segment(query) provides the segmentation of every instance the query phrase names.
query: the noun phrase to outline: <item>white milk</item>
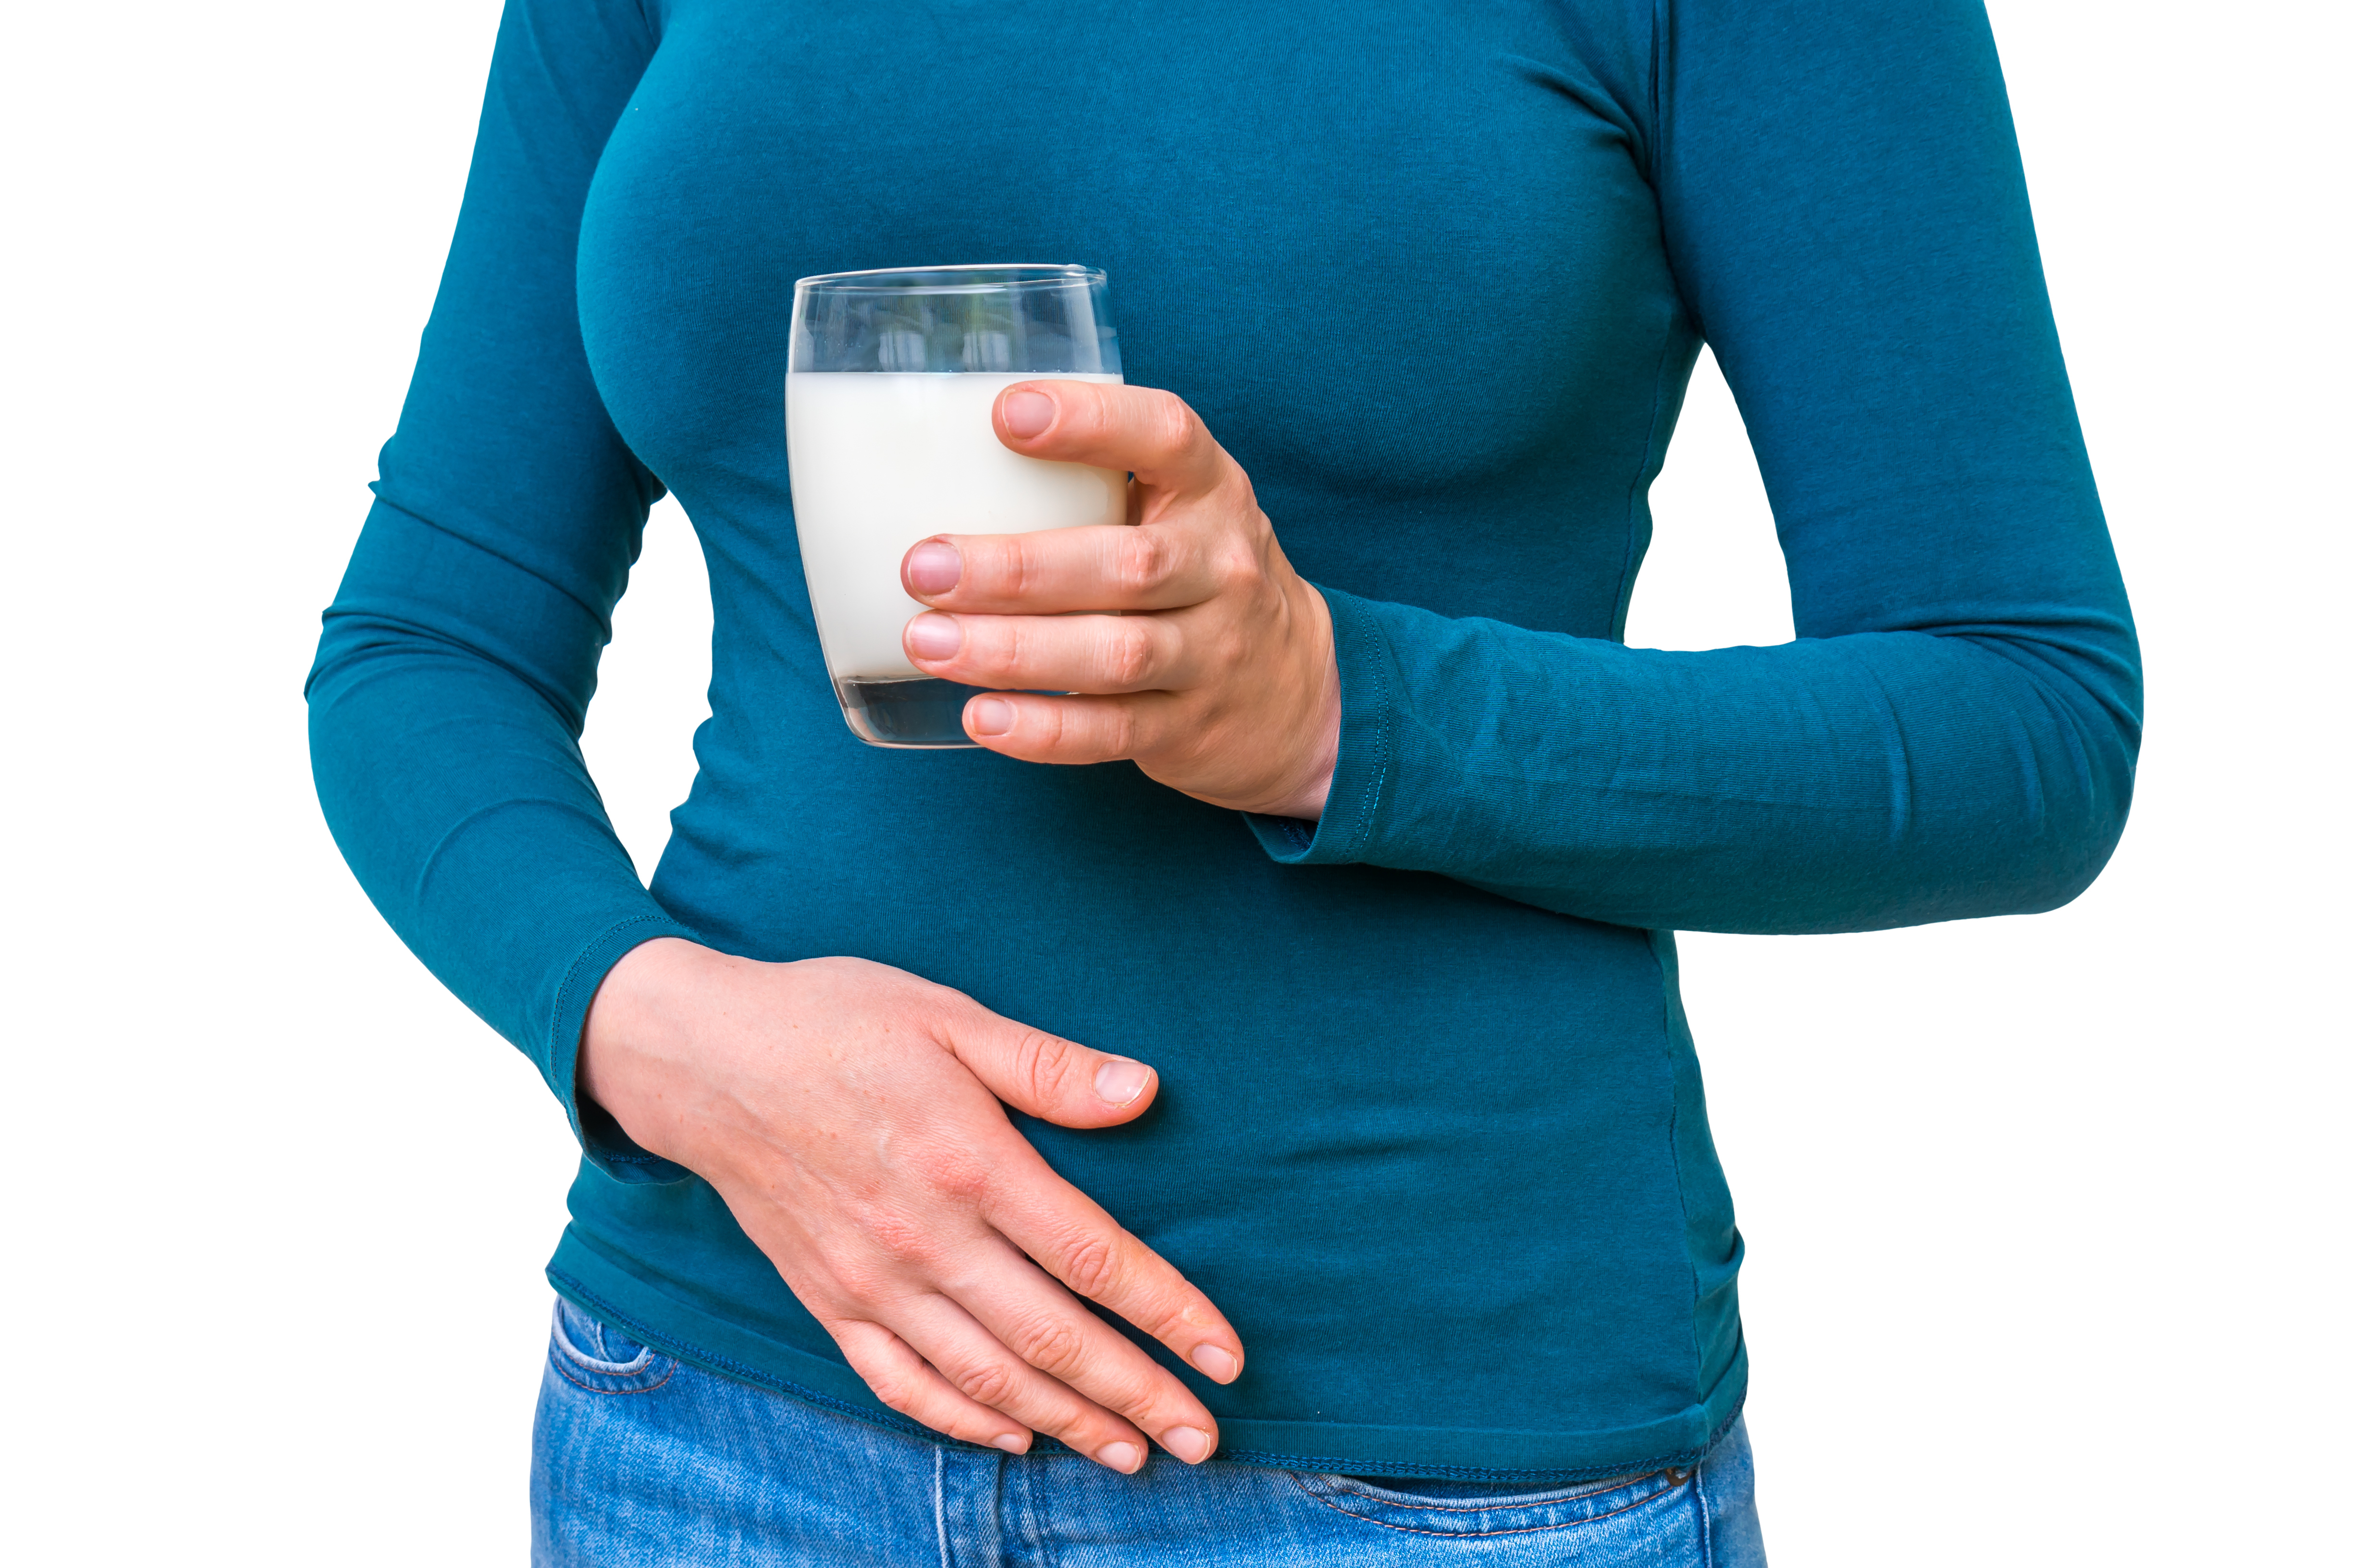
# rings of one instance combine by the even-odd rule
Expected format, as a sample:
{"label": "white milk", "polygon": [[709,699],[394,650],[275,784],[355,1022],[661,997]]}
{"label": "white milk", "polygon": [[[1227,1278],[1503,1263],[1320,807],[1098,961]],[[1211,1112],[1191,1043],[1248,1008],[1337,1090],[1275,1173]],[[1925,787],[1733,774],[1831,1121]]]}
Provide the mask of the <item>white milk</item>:
{"label": "white milk", "polygon": [[1006,533],[1125,521],[1126,475],[1121,472],[1024,457],[1003,447],[991,426],[991,405],[1003,387],[1026,380],[1058,379],[1120,384],[1120,375],[1021,375],[988,373],[792,372],[786,377],[786,420],[791,484],[802,558],[829,674],[834,681],[917,679],[901,648],[902,627],[925,606],[909,598],[901,585],[901,561],[912,545],[937,533]]}

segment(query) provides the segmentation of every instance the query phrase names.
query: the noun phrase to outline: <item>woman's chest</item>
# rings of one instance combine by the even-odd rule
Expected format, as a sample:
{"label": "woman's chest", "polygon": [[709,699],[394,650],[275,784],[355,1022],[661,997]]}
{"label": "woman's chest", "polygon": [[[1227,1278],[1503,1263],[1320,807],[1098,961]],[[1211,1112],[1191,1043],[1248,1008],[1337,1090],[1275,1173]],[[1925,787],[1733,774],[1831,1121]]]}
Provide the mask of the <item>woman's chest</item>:
{"label": "woman's chest", "polygon": [[606,147],[585,216],[580,267],[582,320],[601,389],[626,438],[668,484],[694,492],[705,467],[744,475],[779,460],[779,390],[792,279],[825,271],[973,261],[1078,261],[1108,271],[1128,378],[1185,396],[1260,482],[1398,497],[1480,488],[1573,443],[1620,448],[1630,402],[1649,403],[1673,299],[1646,173],[1647,38],[1569,44],[1561,21],[1494,1],[1352,9],[1185,0],[1152,6],[789,4],[682,0],[664,16],[662,45]]}

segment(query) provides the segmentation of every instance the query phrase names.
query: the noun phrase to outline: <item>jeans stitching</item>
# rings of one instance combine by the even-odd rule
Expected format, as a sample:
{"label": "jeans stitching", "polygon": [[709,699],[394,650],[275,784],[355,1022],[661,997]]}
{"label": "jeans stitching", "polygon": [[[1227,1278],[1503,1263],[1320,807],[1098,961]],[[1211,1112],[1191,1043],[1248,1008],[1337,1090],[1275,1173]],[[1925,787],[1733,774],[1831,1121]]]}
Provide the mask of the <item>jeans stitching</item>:
{"label": "jeans stitching", "polygon": [[574,1363],[585,1373],[595,1376],[627,1377],[640,1375],[658,1359],[659,1353],[650,1348],[643,1348],[643,1353],[629,1362],[604,1361],[589,1356],[567,1342],[561,1340],[556,1346],[563,1358]]}
{"label": "jeans stitching", "polygon": [[[628,1363],[590,1356],[564,1332],[561,1309],[552,1309],[552,1343],[563,1356],[592,1375],[623,1377],[638,1376],[654,1362],[658,1354],[652,1347],[642,1345],[639,1355]],[[600,1347],[603,1351],[603,1323],[593,1318],[593,1327],[600,1330]]]}
{"label": "jeans stitching", "polygon": [[[1623,1462],[1616,1465],[1586,1467],[1589,1471],[1606,1470],[1606,1476],[1581,1470],[1488,1467],[1458,1465],[1423,1465],[1406,1462],[1364,1460],[1340,1456],[1309,1456],[1268,1451],[1233,1450],[1224,1447],[1216,1456],[1229,1461],[1289,1470],[1374,1476],[1396,1474],[1409,1479],[1434,1477],[1470,1481],[1532,1481],[1537,1485],[1578,1485],[1620,1474],[1647,1474],[1657,1470],[1688,1468],[1699,1461],[1703,1449],[1680,1451]],[[1706,1447],[1728,1429],[1725,1421]]]}
{"label": "jeans stitching", "polygon": [[1700,1461],[1695,1473],[1699,1479],[1694,1501],[1698,1515],[1701,1553],[1701,1568],[1713,1568],[1715,1557],[1713,1547],[1711,1513],[1706,1489],[1701,1479],[1704,1461]]}
{"label": "jeans stitching", "polygon": [[1601,1522],[1650,1503],[1688,1484],[1685,1480],[1602,1514],[1555,1524],[1479,1531],[1453,1531],[1420,1529],[1350,1512],[1313,1493],[1301,1476],[1290,1474],[1290,1477],[1310,1499],[1344,1517],[1397,1531],[1447,1539],[1478,1539],[1514,1534],[1539,1533]]}
{"label": "jeans stitching", "polygon": [[[1524,1501],[1502,1501],[1475,1505],[1445,1505],[1402,1501],[1393,1497],[1371,1497],[1362,1489],[1347,1485],[1344,1489],[1351,1495],[1369,1497],[1371,1501],[1384,1506],[1448,1513],[1471,1513],[1491,1511],[1501,1508],[1546,1507],[1586,1499],[1652,1478],[1648,1474],[1641,1473],[1568,1496],[1538,1497]],[[1655,1475],[1674,1475],[1669,1471],[1659,1471]],[[1673,1484],[1677,1485],[1680,1478],[1676,1475]],[[1297,1475],[1298,1485],[1306,1484]]]}
{"label": "jeans stitching", "polygon": [[947,1523],[945,1508],[945,1477],[947,1450],[938,1445],[934,1448],[934,1507],[940,1568],[952,1568]]}
{"label": "jeans stitching", "polygon": [[639,1388],[606,1388],[585,1382],[576,1377],[563,1365],[561,1356],[552,1356],[550,1359],[551,1367],[569,1382],[590,1392],[606,1395],[627,1395],[651,1392],[661,1388],[668,1383],[678,1370],[679,1364],[676,1360],[656,1382]]}

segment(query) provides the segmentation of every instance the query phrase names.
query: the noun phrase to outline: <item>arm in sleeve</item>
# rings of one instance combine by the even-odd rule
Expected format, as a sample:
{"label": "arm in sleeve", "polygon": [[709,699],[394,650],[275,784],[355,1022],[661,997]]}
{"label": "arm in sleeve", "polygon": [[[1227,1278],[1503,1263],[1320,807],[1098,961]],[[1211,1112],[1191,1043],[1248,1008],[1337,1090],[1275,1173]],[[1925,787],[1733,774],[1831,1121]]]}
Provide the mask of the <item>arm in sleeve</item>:
{"label": "arm in sleeve", "polygon": [[373,902],[411,949],[461,999],[531,1058],[560,1098],[594,1163],[623,1179],[670,1179],[673,1168],[636,1149],[601,1112],[577,1105],[573,1077],[580,1029],[599,981],[624,952],[652,936],[690,934],[654,903],[613,831],[576,746],[611,617],[660,486],[614,430],[592,382],[576,315],[574,257],[585,193],[605,142],[652,52],[651,30],[635,0],[511,0],[503,16],[462,214],[397,433],[383,451],[374,505],[325,625],[308,689],[314,782],[334,838]]}
{"label": "arm in sleeve", "polygon": [[1786,559],[1797,639],[1784,646],[1675,654],[1331,594],[1346,713],[1335,784],[1317,829],[1259,818],[1251,825],[1276,858],[1432,870],[1559,912],[1632,926],[1766,932],[1838,931],[2049,909],[2071,899],[2096,877],[2120,834],[2129,803],[2141,709],[2136,643],[2061,363],[1994,45],[1975,0],[1666,0],[1659,6],[1653,164],[1672,270],[1747,419]]}

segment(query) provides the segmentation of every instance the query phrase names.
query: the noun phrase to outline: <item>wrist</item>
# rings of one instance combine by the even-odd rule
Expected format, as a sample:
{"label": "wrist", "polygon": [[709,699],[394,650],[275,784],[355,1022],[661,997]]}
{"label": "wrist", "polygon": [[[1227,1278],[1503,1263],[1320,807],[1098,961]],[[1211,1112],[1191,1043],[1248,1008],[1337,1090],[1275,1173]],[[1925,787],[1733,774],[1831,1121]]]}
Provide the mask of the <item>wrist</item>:
{"label": "wrist", "polygon": [[1338,751],[1338,714],[1332,709],[1325,728],[1325,746],[1314,757],[1312,768],[1303,783],[1260,813],[1316,822],[1322,817],[1332,782]]}
{"label": "wrist", "polygon": [[1335,652],[1333,621],[1324,595],[1313,585],[1297,578],[1297,586],[1306,597],[1306,618],[1316,630],[1316,651],[1310,661],[1317,674],[1306,730],[1311,743],[1296,779],[1260,813],[1316,822],[1324,813],[1339,751],[1341,710],[1340,678]]}
{"label": "wrist", "polygon": [[676,1057],[687,1034],[690,1007],[707,992],[715,964],[728,963],[725,956],[684,939],[665,937],[643,942],[622,956],[603,979],[585,1017],[575,1064],[576,1099],[601,1106],[636,1140],[651,1149],[635,1114],[640,1088],[653,1066]]}

